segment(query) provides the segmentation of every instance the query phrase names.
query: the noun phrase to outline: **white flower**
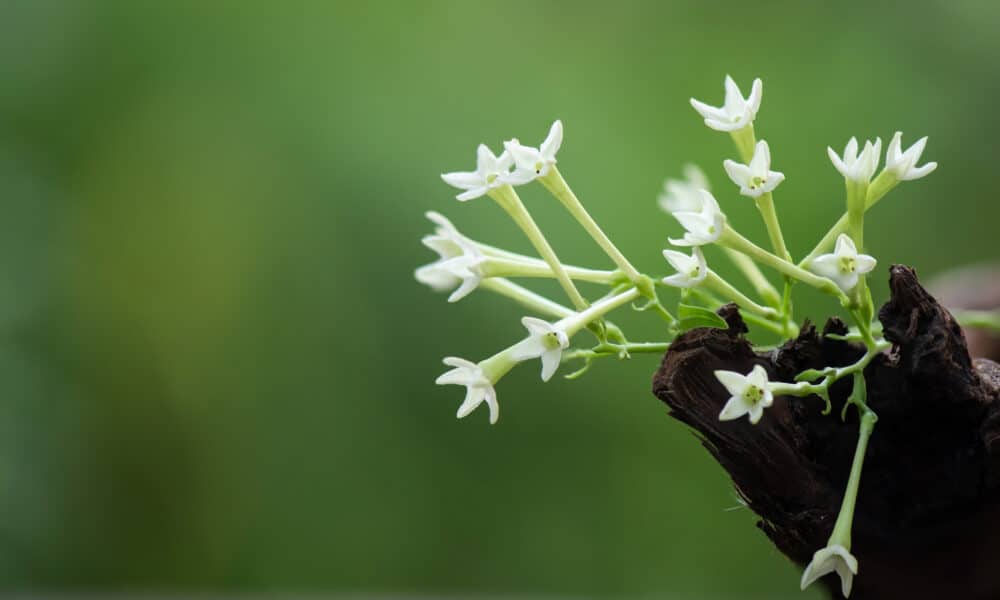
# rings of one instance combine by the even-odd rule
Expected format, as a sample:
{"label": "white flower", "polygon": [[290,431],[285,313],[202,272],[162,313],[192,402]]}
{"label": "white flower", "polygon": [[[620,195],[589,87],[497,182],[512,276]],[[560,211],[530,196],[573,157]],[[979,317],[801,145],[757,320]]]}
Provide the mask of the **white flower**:
{"label": "white flower", "polygon": [[707,190],[699,190],[698,195],[701,200],[701,209],[697,212],[690,212],[680,211],[672,214],[685,229],[686,233],[682,239],[669,239],[670,243],[679,246],[698,246],[712,243],[719,239],[724,230],[726,219],[714,197]]}
{"label": "white flower", "polygon": [[541,379],[547,382],[557,370],[561,360],[562,350],[568,347],[569,343],[568,335],[562,328],[540,319],[531,317],[523,317],[522,323],[529,333],[529,337],[515,347],[512,355],[515,360],[522,361],[540,357],[542,365]]}
{"label": "white flower", "polygon": [[507,151],[496,157],[485,144],[480,144],[477,149],[477,168],[475,172],[457,172],[442,174],[442,178],[447,184],[465,191],[455,197],[462,202],[485,195],[492,189],[502,185],[502,177],[506,175],[513,164],[513,159]]}
{"label": "white flower", "polygon": [[766,141],[762,140],[755,145],[754,154],[748,166],[728,159],[724,161],[724,167],[731,180],[740,187],[740,191],[742,195],[755,198],[772,191],[786,178],[782,173],[770,170],[771,159],[769,147]]}
{"label": "white flower", "polygon": [[749,98],[744,99],[740,89],[728,74],[725,80],[725,99],[722,107],[713,107],[691,98],[690,103],[703,118],[706,125],[714,130],[730,132],[740,130],[753,122],[759,109],[762,97],[762,82],[759,78],[754,80]]}
{"label": "white flower", "polygon": [[858,155],[858,140],[853,136],[846,145],[842,157],[837,154],[832,148],[828,147],[828,154],[835,168],[846,178],[861,183],[867,183],[876,171],[880,160],[881,146],[881,139],[877,137],[874,144],[870,141],[866,141],[863,150]]}
{"label": "white flower", "polygon": [[731,396],[719,415],[719,420],[725,421],[737,419],[747,414],[751,423],[756,424],[762,417],[764,408],[771,406],[773,402],[773,395],[770,389],[767,373],[761,365],[756,365],[749,374],[745,376],[733,371],[718,370],[714,372],[715,376],[725,387]]}
{"label": "white flower", "polygon": [[672,214],[676,212],[700,212],[703,202],[698,190],[709,190],[709,182],[701,169],[692,164],[684,165],[684,179],[667,179],[664,184],[664,193],[659,196],[658,200],[659,204],[664,211]]}
{"label": "white flower", "polygon": [[478,266],[487,259],[470,244],[466,243],[463,238],[444,235],[424,236],[422,243],[439,254],[439,260],[419,268],[415,271],[415,276],[418,281],[438,291],[446,291],[459,286],[448,298],[448,302],[456,302],[472,292],[482,280],[482,274]]}
{"label": "white flower", "polygon": [[489,408],[491,424],[495,424],[499,416],[499,409],[496,393],[492,382],[488,379],[479,365],[457,357],[448,357],[443,360],[444,364],[454,368],[438,377],[435,383],[439,385],[459,385],[466,386],[467,390],[466,397],[457,412],[457,418],[464,418],[485,401]]}
{"label": "white flower", "polygon": [[854,576],[858,574],[858,561],[845,547],[839,544],[833,544],[817,551],[803,573],[800,586],[803,591],[815,581],[835,570],[841,580],[842,593],[845,598],[850,596]]}
{"label": "white flower", "polygon": [[691,256],[672,250],[666,249],[662,251],[665,258],[677,272],[676,274],[663,278],[662,282],[667,285],[683,288],[695,287],[705,280],[708,273],[705,257],[699,247],[695,246]]}
{"label": "white flower", "polygon": [[560,120],[556,120],[551,127],[548,135],[538,148],[522,146],[516,138],[504,143],[505,150],[512,156],[516,167],[513,173],[504,175],[503,182],[518,185],[527,183],[538,177],[543,177],[548,174],[552,166],[556,164],[556,154],[561,146],[563,138],[563,127]]}
{"label": "white flower", "polygon": [[876,265],[876,259],[869,255],[859,254],[852,239],[847,234],[840,234],[837,240],[834,253],[821,255],[812,261],[809,269],[819,275],[833,280],[843,291],[848,292],[856,286],[861,275],[872,271]]}
{"label": "white flower", "polygon": [[924,149],[928,138],[926,136],[922,138],[905,151],[901,151],[901,132],[896,132],[889,144],[887,150],[885,169],[892,172],[898,180],[903,181],[918,179],[927,175],[936,169],[937,163],[932,161],[920,167],[916,167]]}

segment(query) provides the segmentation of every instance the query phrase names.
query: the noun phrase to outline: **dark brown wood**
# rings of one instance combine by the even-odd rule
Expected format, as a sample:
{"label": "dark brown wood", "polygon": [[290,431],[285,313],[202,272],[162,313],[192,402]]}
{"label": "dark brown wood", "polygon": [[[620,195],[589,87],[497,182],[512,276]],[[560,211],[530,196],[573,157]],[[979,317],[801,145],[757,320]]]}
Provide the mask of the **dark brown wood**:
{"label": "dark brown wood", "polygon": [[[920,598],[1000,599],[1000,401],[1000,367],[991,361],[970,359],[961,329],[947,312],[921,287],[913,269],[896,265],[890,271],[891,300],[879,312],[886,338],[895,345],[890,353],[878,357],[865,369],[869,405],[880,416],[867,453],[855,516],[852,551],[860,562],[851,598],[860,599]],[[730,329],[696,329],[679,336],[665,356],[653,382],[653,393],[668,405],[671,415],[693,428],[711,454],[729,474],[738,492],[760,519],[758,526],[785,555],[803,567],[826,542],[837,516],[857,440],[858,416],[852,408],[845,423],[839,415],[852,382],[840,381],[832,388],[833,413],[824,417],[820,398],[778,398],[756,427],[745,420],[722,422],[717,417],[729,395],[712,374],[717,368],[747,373],[756,364],[764,365],[773,381],[791,381],[803,369],[850,365],[865,352],[862,347],[828,339],[807,323],[800,336],[773,352],[757,355],[745,337],[747,330],[734,304],[719,310]],[[839,580],[832,574],[822,581],[835,597],[839,597]],[[823,332],[845,332],[844,324],[832,318]]]}

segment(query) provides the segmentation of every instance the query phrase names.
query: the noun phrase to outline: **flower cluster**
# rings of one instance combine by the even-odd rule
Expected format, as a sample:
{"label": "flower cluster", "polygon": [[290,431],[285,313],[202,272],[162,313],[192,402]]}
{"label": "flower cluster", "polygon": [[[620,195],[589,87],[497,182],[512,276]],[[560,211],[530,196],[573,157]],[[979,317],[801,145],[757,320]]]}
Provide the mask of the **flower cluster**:
{"label": "flower cluster", "polygon": [[[925,136],[904,151],[901,132],[896,132],[887,146],[882,171],[882,139],[860,143],[852,136],[841,153],[826,148],[834,168],[843,176],[846,188],[845,214],[802,260],[796,262],[783,237],[774,197],[786,174],[773,170],[770,143],[757,137],[756,122],[762,104],[763,82],[756,78],[747,97],[727,75],[723,105],[716,107],[692,98],[690,103],[710,129],[730,134],[738,155],[721,161],[721,171],[733,185],[727,196],[753,199],[768,233],[769,248],[745,238],[728,219],[710,188],[708,175],[695,165],[684,166],[684,179],[667,179],[657,203],[680,224],[684,234],[667,242],[687,250],[662,249],[662,255],[673,272],[653,276],[638,271],[592,218],[561,173],[556,162],[564,134],[562,121],[555,121],[539,147],[523,146],[515,137],[504,142],[499,156],[483,143],[477,147],[475,171],[443,173],[443,181],[460,190],[459,202],[487,196],[515,222],[539,256],[511,252],[469,238],[439,213],[426,213],[436,228],[421,241],[439,257],[415,271],[416,280],[448,295],[452,303],[481,288],[514,301],[531,313],[520,320],[526,332],[512,344],[478,363],[451,356],[443,360],[451,369],[436,379],[438,384],[465,386],[466,394],[456,413],[461,419],[486,403],[491,425],[500,419],[496,387],[502,377],[522,362],[540,360],[542,381],[549,382],[564,362],[580,360],[584,366],[566,377],[580,377],[596,359],[667,351],[672,338],[696,327],[725,327],[715,311],[724,304],[735,301],[750,326],[788,339],[799,332],[791,301],[794,285],[807,285],[837,299],[855,323],[856,337],[869,350],[853,365],[802,372],[795,382],[773,381],[761,363],[744,372],[717,370],[719,419],[732,422],[746,416],[752,425],[759,424],[769,407],[798,397],[817,396],[826,400],[829,413],[829,390],[836,381],[853,377],[855,387],[844,408],[855,406],[862,418],[857,452],[862,457],[876,418],[865,402],[864,368],[888,345],[872,329],[873,303],[865,278],[876,267],[876,259],[864,251],[864,214],[901,182],[922,178],[936,169],[934,161],[918,166],[928,140]],[[563,263],[515,188],[536,182],[562,205],[607,256],[609,268],[588,268]],[[859,564],[850,552],[850,533],[860,469],[849,483],[837,524],[827,546],[817,551],[801,578],[803,588],[827,573],[837,572],[847,597]],[[634,342],[608,318],[612,312],[627,305],[660,317],[668,339]],[[746,292],[722,277],[707,264],[705,246],[718,246],[751,286]],[[538,294],[513,280],[545,277],[558,281],[568,304]],[[570,347],[575,337],[586,330],[595,338],[591,347]],[[677,305],[671,310],[660,297],[663,288],[677,292]],[[579,285],[604,285],[604,291],[588,299]],[[783,291],[779,291],[764,270],[780,275]]]}

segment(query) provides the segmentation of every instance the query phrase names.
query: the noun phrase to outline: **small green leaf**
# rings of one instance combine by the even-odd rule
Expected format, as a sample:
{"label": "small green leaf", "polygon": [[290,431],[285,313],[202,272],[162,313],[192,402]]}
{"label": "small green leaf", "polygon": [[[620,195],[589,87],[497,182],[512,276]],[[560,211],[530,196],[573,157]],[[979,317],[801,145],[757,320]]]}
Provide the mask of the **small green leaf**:
{"label": "small green leaf", "polygon": [[687,331],[691,329],[702,327],[728,329],[728,324],[718,315],[709,309],[685,304],[678,305],[678,326],[681,331]]}

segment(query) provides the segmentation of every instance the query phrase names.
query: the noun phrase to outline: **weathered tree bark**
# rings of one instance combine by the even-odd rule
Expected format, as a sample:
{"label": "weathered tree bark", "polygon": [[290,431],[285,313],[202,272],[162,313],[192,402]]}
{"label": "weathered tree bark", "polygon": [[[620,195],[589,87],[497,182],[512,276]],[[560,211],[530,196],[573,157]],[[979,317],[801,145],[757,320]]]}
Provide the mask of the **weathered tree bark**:
{"label": "weathered tree bark", "polygon": [[[854,520],[852,550],[860,564],[852,599],[925,598],[1000,599],[1000,366],[988,360],[971,361],[961,329],[950,316],[919,284],[914,270],[894,265],[890,275],[891,299],[879,312],[886,339],[894,344],[892,352],[878,357],[865,369],[869,405],[880,416],[868,448]],[[734,304],[720,310],[730,329],[696,329],[677,337],[653,380],[653,393],[669,406],[671,415],[698,431],[706,447],[730,475],[738,492],[761,519],[757,525],[784,554],[803,567],[827,542],[839,510],[858,436],[858,415],[852,408],[845,423],[838,416],[851,387],[850,377],[832,386],[833,413],[824,417],[822,399],[779,397],[756,427],[745,420],[722,422],[717,417],[729,395],[712,374],[717,368],[747,373],[756,364],[764,365],[773,381],[791,381],[803,369],[850,365],[865,353],[862,347],[825,338],[811,326],[803,327],[801,335],[772,353],[756,354],[744,336],[747,331]],[[831,574],[822,581],[834,596],[839,598],[839,580]],[[847,331],[843,323],[832,318],[823,333]]]}

